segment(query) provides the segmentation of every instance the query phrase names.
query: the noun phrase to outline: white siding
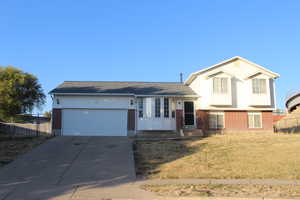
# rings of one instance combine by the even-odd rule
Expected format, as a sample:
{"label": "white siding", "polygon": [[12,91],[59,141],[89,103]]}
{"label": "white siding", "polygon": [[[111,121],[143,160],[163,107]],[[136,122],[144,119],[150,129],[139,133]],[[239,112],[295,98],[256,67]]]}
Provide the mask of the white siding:
{"label": "white siding", "polygon": [[[255,77],[256,78],[267,78],[267,94],[258,96],[252,94],[252,84],[251,79],[246,78],[258,72],[262,72],[257,68],[241,60],[236,60],[236,61],[229,63],[214,69],[206,73],[201,74],[197,76],[190,86],[200,97],[196,103],[196,109],[201,109],[218,110],[222,109],[251,110],[261,110],[262,108],[258,106],[264,106],[264,109],[275,109],[275,102],[273,82],[274,80],[267,75],[262,74]],[[213,96],[212,93],[213,89],[212,78],[207,78],[208,74],[215,74],[221,71],[226,72],[215,76],[222,76],[231,75],[231,89],[230,96],[222,97]],[[222,104],[227,106],[222,106]]]}
{"label": "white siding", "polygon": [[[133,97],[124,97],[120,96],[116,97],[102,96],[55,96],[54,99],[53,104],[53,108],[77,108],[98,109],[136,109],[135,100]],[[133,101],[133,105],[131,105],[131,101]]]}
{"label": "white siding", "polygon": [[[146,97],[148,98],[144,98],[144,107],[143,105],[144,110],[143,111],[145,114],[142,118],[138,117],[137,124],[137,130],[176,130],[176,118],[172,118],[172,111],[171,106],[173,101],[178,102],[174,99],[169,97],[169,117],[167,118],[164,117],[164,98],[160,96],[160,113],[160,117],[155,117],[155,98],[159,98],[159,97]],[[181,104],[177,104],[180,108]]]}

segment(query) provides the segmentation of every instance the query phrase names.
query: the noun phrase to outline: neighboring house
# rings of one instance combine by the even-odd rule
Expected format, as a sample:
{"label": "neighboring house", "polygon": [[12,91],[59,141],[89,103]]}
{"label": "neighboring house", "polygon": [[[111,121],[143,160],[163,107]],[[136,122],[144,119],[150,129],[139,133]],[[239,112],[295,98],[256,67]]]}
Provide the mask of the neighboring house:
{"label": "neighboring house", "polygon": [[200,130],[207,134],[219,132],[273,131],[272,111],[276,109],[275,92],[275,85],[274,81],[279,75],[241,57],[235,57],[218,64],[191,74],[187,80],[183,83],[153,82],[92,82],[66,81],[50,92],[53,98],[53,130],[56,134],[69,135],[103,135],[124,136],[146,131],[163,131]]}
{"label": "neighboring house", "polygon": [[294,111],[295,110],[299,107],[300,107],[300,91],[295,91],[286,98],[286,106],[287,110],[289,113]]}

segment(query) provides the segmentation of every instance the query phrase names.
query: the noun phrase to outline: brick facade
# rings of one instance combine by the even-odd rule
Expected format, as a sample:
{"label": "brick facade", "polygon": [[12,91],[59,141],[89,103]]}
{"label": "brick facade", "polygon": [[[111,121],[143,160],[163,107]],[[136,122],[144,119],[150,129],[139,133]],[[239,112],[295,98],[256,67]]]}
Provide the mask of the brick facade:
{"label": "brick facade", "polygon": [[225,124],[225,128],[220,130],[210,130],[208,126],[208,115],[209,111],[198,110],[196,111],[197,123],[197,128],[201,129],[205,132],[242,132],[249,131],[253,132],[257,131],[258,132],[262,131],[273,132],[273,120],[272,111],[262,111],[262,128],[248,128],[248,111],[224,111]]}
{"label": "brick facade", "polygon": [[197,128],[200,129],[207,130],[208,128],[208,112],[206,111],[200,110],[196,110],[196,118]]}
{"label": "brick facade", "polygon": [[62,122],[62,110],[60,109],[53,109],[52,112],[52,131],[54,135],[59,135],[61,134]]}
{"label": "brick facade", "polygon": [[182,130],[183,124],[183,110],[176,110],[176,129],[178,132],[181,128]]}
{"label": "brick facade", "polygon": [[53,109],[52,114],[52,128],[55,129],[61,129],[62,125],[61,118],[62,120],[62,110],[60,109]]}
{"label": "brick facade", "polygon": [[132,131],[136,130],[135,129],[135,120],[136,122],[135,117],[136,119],[135,114],[135,110],[133,109],[129,109],[128,112],[127,128],[127,130]]}

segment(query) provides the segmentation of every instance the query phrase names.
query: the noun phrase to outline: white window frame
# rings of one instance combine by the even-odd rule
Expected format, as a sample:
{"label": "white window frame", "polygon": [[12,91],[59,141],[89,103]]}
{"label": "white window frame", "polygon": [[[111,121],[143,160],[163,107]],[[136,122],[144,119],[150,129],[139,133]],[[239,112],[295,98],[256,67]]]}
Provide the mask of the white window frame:
{"label": "white window frame", "polygon": [[[166,97],[164,98],[163,99],[163,114],[164,118],[170,118],[170,98]],[[168,108],[166,113],[166,106]],[[167,113],[167,117],[166,115]]]}
{"label": "white window frame", "polygon": [[[225,116],[224,112],[209,112],[208,117],[208,121],[209,129],[225,129]],[[223,123],[222,121],[223,127],[221,128],[218,127],[218,121],[215,121],[217,122],[213,125],[215,126],[211,126],[211,121],[210,123],[211,117],[210,119],[211,115],[222,115],[223,117]]]}
{"label": "white window frame", "polygon": [[[251,90],[252,88],[252,93],[256,95],[262,95],[267,94],[267,79],[263,78],[254,78],[251,80],[252,84],[251,86],[252,86]],[[261,85],[257,83],[260,83],[261,80],[264,81],[265,85],[264,86],[265,91],[263,91],[263,88],[259,86],[261,86]],[[257,80],[256,84],[257,84],[259,85],[255,85],[255,80],[256,82]],[[256,90],[257,88],[257,92]]]}
{"label": "white window frame", "polygon": [[[154,98],[154,114],[155,118],[161,118],[163,113],[162,112],[162,105],[161,105],[162,103],[161,98]],[[158,110],[156,109],[159,108]]]}
{"label": "white window frame", "polygon": [[[213,90],[213,94],[228,94],[229,92],[229,78],[227,77],[214,77],[212,78]],[[220,82],[220,88],[218,88],[216,89],[217,86],[215,84],[217,83],[214,81],[219,80]],[[224,82],[222,81],[223,79],[226,80],[226,87],[224,87],[222,83]],[[226,88],[226,91],[223,91],[224,88]]]}
{"label": "white window frame", "polygon": [[138,104],[138,117],[140,118],[144,118],[144,99],[142,98],[137,98]]}
{"label": "white window frame", "polygon": [[[262,112],[248,112],[248,128],[253,128],[253,129],[257,128],[255,129],[263,128],[262,116]],[[255,118],[254,117],[256,115],[260,116],[260,125],[259,127],[255,127],[255,121],[254,123]],[[250,117],[253,117],[252,121],[253,123],[254,124],[250,124]]]}

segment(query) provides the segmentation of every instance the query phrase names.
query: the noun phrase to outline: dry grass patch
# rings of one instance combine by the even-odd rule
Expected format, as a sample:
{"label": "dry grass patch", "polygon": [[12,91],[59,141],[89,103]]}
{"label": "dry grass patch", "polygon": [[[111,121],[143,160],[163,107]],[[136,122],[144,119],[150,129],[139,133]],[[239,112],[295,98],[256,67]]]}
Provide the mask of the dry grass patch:
{"label": "dry grass patch", "polygon": [[150,178],[197,178],[240,179],[249,178],[256,179],[300,179],[300,135],[274,134],[231,134],[229,135],[217,135],[201,139],[177,140],[145,141],[136,141],[136,163],[138,175],[146,176]]}
{"label": "dry grass patch", "polygon": [[279,198],[300,198],[300,186],[278,185],[232,185],[214,184],[212,185],[146,185],[142,186],[142,189],[155,193],[161,196],[165,196],[196,197],[194,196],[201,197],[256,197]]}
{"label": "dry grass patch", "polygon": [[26,136],[14,136],[12,137],[8,135],[2,134],[0,134],[0,167],[10,163],[11,162],[18,156],[31,150],[37,146],[41,144],[51,137],[40,136],[38,137]]}

